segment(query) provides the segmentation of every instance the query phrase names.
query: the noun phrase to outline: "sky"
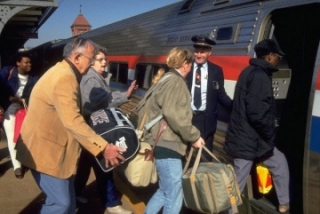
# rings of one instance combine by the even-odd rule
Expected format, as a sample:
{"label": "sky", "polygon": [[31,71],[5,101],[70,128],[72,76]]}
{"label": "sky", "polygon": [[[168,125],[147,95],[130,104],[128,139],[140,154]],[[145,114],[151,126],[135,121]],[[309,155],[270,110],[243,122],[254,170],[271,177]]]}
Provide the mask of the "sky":
{"label": "sky", "polygon": [[25,48],[31,48],[56,39],[65,39],[72,36],[71,30],[71,26],[80,12],[80,4],[81,6],[81,12],[90,24],[92,29],[107,25],[142,13],[181,1],[182,0],[58,0],[58,7],[45,23],[38,29],[38,39],[30,39],[24,44]]}

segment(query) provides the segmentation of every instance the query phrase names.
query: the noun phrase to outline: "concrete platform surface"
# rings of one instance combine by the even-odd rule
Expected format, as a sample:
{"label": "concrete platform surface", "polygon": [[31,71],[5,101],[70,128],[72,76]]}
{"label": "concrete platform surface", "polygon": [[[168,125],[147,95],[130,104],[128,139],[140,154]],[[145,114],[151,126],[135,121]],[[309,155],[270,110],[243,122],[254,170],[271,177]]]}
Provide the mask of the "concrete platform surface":
{"label": "concrete platform surface", "polygon": [[[20,180],[15,177],[14,174],[5,136],[2,130],[2,138],[0,141],[0,214],[37,214],[45,197],[42,193],[37,185],[34,180],[30,172],[27,172],[24,178]],[[77,210],[77,214],[103,214],[105,210],[101,205],[96,188],[94,173],[92,172],[89,178],[86,189],[84,191],[84,196],[89,199],[89,203],[84,205],[85,204],[79,204]],[[127,199],[123,197],[118,196],[122,199],[122,204],[126,209],[133,210],[133,208]]]}

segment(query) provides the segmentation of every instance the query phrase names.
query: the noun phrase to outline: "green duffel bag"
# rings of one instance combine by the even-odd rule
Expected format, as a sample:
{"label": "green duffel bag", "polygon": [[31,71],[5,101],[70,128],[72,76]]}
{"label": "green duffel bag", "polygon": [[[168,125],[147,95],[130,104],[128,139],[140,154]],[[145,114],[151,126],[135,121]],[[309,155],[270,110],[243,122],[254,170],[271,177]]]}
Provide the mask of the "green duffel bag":
{"label": "green duffel bag", "polygon": [[[193,167],[188,169],[189,164],[193,153],[193,148],[191,148],[184,170],[184,173],[182,178],[182,182],[184,197],[184,201],[187,208],[203,213],[218,213],[232,208],[232,213],[238,213],[237,206],[242,204],[241,195],[233,168],[230,164],[225,164],[220,162],[205,146],[199,148],[197,156]],[[200,157],[203,149],[211,155],[217,162],[205,162],[200,163]]]}

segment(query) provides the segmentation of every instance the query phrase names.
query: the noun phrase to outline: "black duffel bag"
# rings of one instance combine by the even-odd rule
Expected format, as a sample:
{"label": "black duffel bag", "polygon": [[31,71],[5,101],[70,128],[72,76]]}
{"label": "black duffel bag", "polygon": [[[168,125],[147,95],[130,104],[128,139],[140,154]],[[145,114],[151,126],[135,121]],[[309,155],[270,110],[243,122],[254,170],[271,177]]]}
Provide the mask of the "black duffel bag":
{"label": "black duffel bag", "polygon": [[[107,141],[121,148],[125,148],[127,150],[121,155],[127,160],[134,156],[137,152],[139,148],[139,141],[136,132],[135,128],[123,112],[118,108],[107,108],[96,111],[91,114],[88,122],[90,126],[95,132],[103,137]],[[107,168],[105,166],[105,160],[103,155],[96,157],[96,159],[101,168],[105,173],[113,169],[112,165]]]}

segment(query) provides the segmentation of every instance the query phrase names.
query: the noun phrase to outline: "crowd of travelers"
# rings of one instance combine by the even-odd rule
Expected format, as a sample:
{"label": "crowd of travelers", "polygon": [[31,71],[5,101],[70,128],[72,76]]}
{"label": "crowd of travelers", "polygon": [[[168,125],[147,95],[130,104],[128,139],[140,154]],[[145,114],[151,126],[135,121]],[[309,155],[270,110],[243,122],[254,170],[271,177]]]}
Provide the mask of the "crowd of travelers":
{"label": "crowd of travelers", "polygon": [[[77,37],[66,44],[63,51],[63,60],[55,64],[39,78],[31,68],[32,57],[24,52],[17,53],[14,66],[3,67],[0,71],[0,122],[6,136],[15,177],[22,180],[25,173],[31,173],[35,181],[46,197],[40,209],[39,214],[75,214],[77,201],[86,204],[89,200],[82,195],[92,167],[95,174],[101,206],[110,214],[129,214],[133,212],[124,208],[117,197],[115,184],[113,178],[113,171],[103,172],[95,159],[98,155],[104,157],[106,166],[116,166],[125,161],[123,154],[127,150],[117,146],[98,135],[87,123],[92,112],[109,107],[118,107],[129,101],[130,97],[138,87],[136,81],[132,81],[125,92],[111,90],[109,82],[107,49],[88,39]],[[254,162],[259,161],[264,163],[271,171],[279,204],[278,213],[289,213],[289,171],[286,159],[275,143],[276,128],[275,123],[275,102],[272,90],[272,73],[277,71],[277,66],[284,54],[274,40],[266,39],[255,45],[256,58],[250,59],[249,64],[241,73],[236,84],[233,100],[227,95],[224,86],[224,77],[222,68],[208,60],[216,43],[211,38],[200,36],[193,36],[191,40],[193,44],[193,52],[187,49],[178,47],[171,49],[166,58],[166,67],[159,70],[154,79],[153,84],[158,84],[160,90],[154,91],[147,107],[138,112],[141,122],[142,112],[146,112],[146,122],[150,122],[160,114],[168,126],[161,136],[154,152],[158,178],[158,188],[146,205],[144,214],[155,214],[161,211],[165,214],[179,214],[183,206],[182,176],[185,156],[190,147],[199,148],[205,145],[211,152],[213,148],[213,139],[217,126],[219,104],[229,112],[230,118],[224,149],[233,159],[233,165],[241,193],[244,188]],[[23,122],[18,141],[14,143],[16,112],[24,107],[23,102],[27,107],[27,112]],[[150,131],[148,142],[152,145],[159,128],[160,120]],[[211,156],[205,156],[204,160],[211,161]],[[233,213],[230,209],[222,213]],[[166,81],[158,81],[165,77]]]}

